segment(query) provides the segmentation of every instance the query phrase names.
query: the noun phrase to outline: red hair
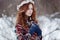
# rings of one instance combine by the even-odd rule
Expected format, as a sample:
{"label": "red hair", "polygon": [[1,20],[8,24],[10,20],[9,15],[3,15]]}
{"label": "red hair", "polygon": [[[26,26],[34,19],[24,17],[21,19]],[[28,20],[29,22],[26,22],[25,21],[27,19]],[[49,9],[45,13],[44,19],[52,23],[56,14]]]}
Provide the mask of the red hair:
{"label": "red hair", "polygon": [[33,12],[31,16],[32,20],[37,23],[36,17],[36,13],[34,3],[33,5],[30,1],[29,3],[27,3],[23,5],[19,8],[19,10],[17,14],[17,15],[16,19],[17,17],[16,24],[19,24],[23,26],[21,27],[27,27],[26,21],[27,19],[27,15],[26,17],[25,13],[28,9],[29,4],[32,4],[33,6]]}

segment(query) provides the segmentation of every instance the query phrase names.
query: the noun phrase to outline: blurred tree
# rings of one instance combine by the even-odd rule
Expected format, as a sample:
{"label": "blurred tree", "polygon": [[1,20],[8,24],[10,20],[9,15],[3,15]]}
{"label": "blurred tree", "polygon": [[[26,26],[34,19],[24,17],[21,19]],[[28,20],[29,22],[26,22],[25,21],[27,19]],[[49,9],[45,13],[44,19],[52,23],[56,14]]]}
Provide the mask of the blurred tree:
{"label": "blurred tree", "polygon": [[[38,17],[39,16],[42,15],[51,14],[56,12],[60,12],[60,0],[33,0],[35,3],[36,8],[37,12]],[[4,13],[2,14],[8,14],[6,15],[11,16],[13,14],[15,17],[17,10],[16,9],[17,5],[21,3],[21,2],[25,0],[0,0],[0,14]],[[2,11],[6,10],[6,12],[5,13]],[[2,15],[0,15],[0,16],[1,16]]]}

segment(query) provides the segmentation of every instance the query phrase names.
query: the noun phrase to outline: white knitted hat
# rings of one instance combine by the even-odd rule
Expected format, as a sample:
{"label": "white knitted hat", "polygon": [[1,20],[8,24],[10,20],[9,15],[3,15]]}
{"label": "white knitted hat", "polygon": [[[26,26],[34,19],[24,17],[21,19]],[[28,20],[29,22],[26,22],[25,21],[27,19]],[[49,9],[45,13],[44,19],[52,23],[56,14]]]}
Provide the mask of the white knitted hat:
{"label": "white knitted hat", "polygon": [[19,11],[19,8],[23,5],[30,2],[34,4],[34,1],[30,0],[25,0],[27,1],[22,1],[21,4],[17,5],[17,11]]}

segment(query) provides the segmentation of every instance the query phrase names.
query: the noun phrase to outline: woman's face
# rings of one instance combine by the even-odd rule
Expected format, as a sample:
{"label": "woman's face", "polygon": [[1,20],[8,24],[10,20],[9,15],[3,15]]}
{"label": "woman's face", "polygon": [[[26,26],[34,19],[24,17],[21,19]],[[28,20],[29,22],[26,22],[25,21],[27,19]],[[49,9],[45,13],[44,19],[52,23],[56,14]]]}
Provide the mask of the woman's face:
{"label": "woman's face", "polygon": [[28,10],[26,11],[26,15],[29,16],[31,16],[33,12],[33,8],[32,4],[29,4]]}

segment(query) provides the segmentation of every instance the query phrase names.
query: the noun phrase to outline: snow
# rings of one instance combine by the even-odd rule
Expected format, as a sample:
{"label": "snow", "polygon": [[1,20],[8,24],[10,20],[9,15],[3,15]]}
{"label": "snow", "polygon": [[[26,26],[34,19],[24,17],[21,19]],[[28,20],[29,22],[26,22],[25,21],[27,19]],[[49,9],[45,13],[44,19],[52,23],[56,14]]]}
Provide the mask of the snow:
{"label": "snow", "polygon": [[0,40],[16,40],[16,35],[14,31],[15,29],[13,24],[12,28],[10,25],[12,25],[11,22],[10,23],[7,19],[3,18],[0,18]]}
{"label": "snow", "polygon": [[[43,40],[56,40],[54,39],[58,40],[59,39],[60,40],[60,18],[55,18],[53,19],[45,16],[41,16],[38,18],[39,22],[40,25],[39,25],[42,30]],[[58,34],[58,35],[57,36],[57,34]]]}
{"label": "snow", "polygon": [[[41,17],[37,18],[39,22],[39,25],[42,31],[43,39],[44,40],[60,40],[60,18],[55,18],[53,19],[49,17],[45,16],[39,16]],[[17,38],[17,36],[15,32],[14,33],[15,28],[15,24],[16,20],[15,21],[16,18],[15,17],[11,17],[3,16],[4,17],[0,18],[0,40],[17,40],[16,36]]]}

